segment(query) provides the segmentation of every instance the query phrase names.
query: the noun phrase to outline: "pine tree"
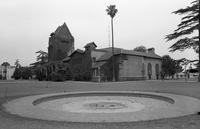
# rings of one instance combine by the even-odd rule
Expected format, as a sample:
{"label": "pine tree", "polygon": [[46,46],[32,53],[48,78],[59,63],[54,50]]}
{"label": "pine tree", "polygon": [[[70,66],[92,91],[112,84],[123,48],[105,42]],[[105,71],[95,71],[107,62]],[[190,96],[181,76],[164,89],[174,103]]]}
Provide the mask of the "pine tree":
{"label": "pine tree", "polygon": [[[178,26],[178,27],[173,33],[166,36],[167,41],[178,39],[170,48],[170,51],[173,52],[177,50],[178,50],[182,51],[186,49],[193,48],[199,55],[199,60],[200,62],[200,52],[199,47],[200,49],[199,36],[200,32],[199,23],[199,0],[194,0],[191,4],[191,5],[187,7],[173,12],[174,14],[183,15],[185,16],[183,18],[182,16],[181,22]],[[200,66],[198,67],[199,69],[199,83],[200,81]],[[197,32],[199,33],[196,33]],[[196,34],[198,35],[195,35]]]}
{"label": "pine tree", "polygon": [[38,62],[42,64],[46,63],[48,60],[48,53],[41,50],[37,51],[36,54],[38,54],[37,59]]}

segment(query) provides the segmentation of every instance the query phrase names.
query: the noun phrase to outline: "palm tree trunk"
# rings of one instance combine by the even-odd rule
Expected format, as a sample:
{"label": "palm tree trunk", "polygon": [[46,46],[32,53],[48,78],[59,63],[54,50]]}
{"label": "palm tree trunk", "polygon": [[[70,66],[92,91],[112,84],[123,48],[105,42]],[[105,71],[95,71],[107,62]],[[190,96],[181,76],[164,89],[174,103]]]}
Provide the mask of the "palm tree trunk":
{"label": "palm tree trunk", "polygon": [[111,24],[112,38],[112,72],[113,76],[112,80],[114,83],[115,79],[115,67],[114,62],[115,64],[114,53],[114,40],[113,27],[113,18],[111,18]]}
{"label": "palm tree trunk", "polygon": [[199,44],[198,42],[199,51],[198,52],[199,56],[198,69],[199,76],[198,77],[198,82],[200,82],[200,27],[198,31],[199,33]]}

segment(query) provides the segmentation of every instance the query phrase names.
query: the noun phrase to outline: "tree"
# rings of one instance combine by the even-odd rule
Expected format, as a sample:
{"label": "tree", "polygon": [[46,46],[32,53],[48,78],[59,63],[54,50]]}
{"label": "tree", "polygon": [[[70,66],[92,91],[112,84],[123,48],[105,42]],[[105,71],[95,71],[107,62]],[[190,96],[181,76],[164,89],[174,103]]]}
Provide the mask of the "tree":
{"label": "tree", "polygon": [[141,52],[147,52],[147,48],[146,47],[141,45],[142,46],[139,46],[133,49],[134,51]]}
{"label": "tree", "polygon": [[40,50],[35,53],[38,54],[37,57],[37,62],[32,64],[33,66],[33,68],[32,68],[34,72],[34,75],[35,73],[37,79],[41,81],[45,79],[47,79],[46,74],[47,70],[48,54],[47,52]]}
{"label": "tree", "polygon": [[[182,17],[181,22],[178,26],[178,27],[173,33],[166,36],[167,41],[178,39],[170,48],[170,51],[173,52],[177,50],[183,51],[184,50],[190,48],[192,48],[198,53],[199,57],[199,62],[200,60],[200,45],[199,38],[200,33],[199,20],[199,0],[194,0],[191,4],[191,5],[187,7],[173,12],[175,14],[184,15],[186,16]],[[198,79],[200,83],[200,67],[198,67],[199,74],[199,78]],[[198,31],[198,33],[196,36],[195,33],[196,31]]]}
{"label": "tree", "polygon": [[115,81],[115,74],[114,70],[115,72],[114,64],[115,60],[114,62],[114,42],[113,27],[113,19],[118,11],[119,10],[117,10],[115,5],[110,5],[109,7],[108,5],[106,11],[109,16],[110,14],[111,20],[111,28],[112,32],[111,30],[112,34],[112,63],[113,71],[112,69],[113,73],[113,81]]}
{"label": "tree", "polygon": [[37,59],[37,61],[41,63],[42,64],[46,63],[48,60],[48,53],[41,50],[40,50],[36,52],[38,54]]}
{"label": "tree", "polygon": [[186,72],[186,68],[188,64],[194,63],[194,64],[195,66],[196,64],[198,68],[198,66],[199,65],[194,62],[198,62],[198,60],[191,60],[184,58],[181,59],[177,60],[182,67],[184,67],[185,72]]}
{"label": "tree", "polygon": [[175,74],[176,73],[181,72],[182,71],[182,67],[181,67],[179,62],[173,59],[168,55],[166,55],[162,57],[162,67],[161,65],[162,69],[162,77],[164,78],[166,76],[171,76],[173,79],[173,77]]}
{"label": "tree", "polygon": [[20,79],[21,77],[21,71],[20,67],[18,68],[16,67],[12,77],[13,78],[16,80]]}
{"label": "tree", "polygon": [[174,60],[175,64],[175,69],[176,73],[179,73],[183,71],[183,69],[181,64],[182,63],[178,61],[180,60]]}
{"label": "tree", "polygon": [[32,72],[30,67],[21,67],[21,75],[22,79],[28,80],[29,79],[32,77]]}
{"label": "tree", "polygon": [[32,78],[33,73],[32,72],[31,67],[20,67],[16,68],[13,74],[13,78],[16,80],[21,79],[29,80],[28,79]]}
{"label": "tree", "polygon": [[18,59],[15,61],[15,68],[17,68],[21,67],[21,66]]}

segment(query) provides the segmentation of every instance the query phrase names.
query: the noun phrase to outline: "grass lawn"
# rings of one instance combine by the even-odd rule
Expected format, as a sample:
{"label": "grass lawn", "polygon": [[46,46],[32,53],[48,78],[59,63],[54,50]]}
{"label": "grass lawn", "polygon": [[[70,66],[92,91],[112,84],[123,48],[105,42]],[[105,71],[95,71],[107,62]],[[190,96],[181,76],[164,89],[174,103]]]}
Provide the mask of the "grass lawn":
{"label": "grass lawn", "polygon": [[[8,100],[13,99],[17,97],[35,94],[51,93],[60,92],[85,91],[151,91],[156,92],[171,93],[183,95],[192,96],[200,99],[200,83],[194,82],[177,81],[173,81],[167,80],[169,81],[153,81],[115,82],[100,83],[86,82],[75,82],[71,81],[63,82],[48,82],[42,81],[44,82],[34,81],[0,81],[0,104]],[[164,119],[148,121],[135,122],[125,123],[75,123],[65,122],[47,121],[20,117],[13,115],[7,113],[0,109],[0,129],[200,129],[200,115],[195,114],[176,118]]]}

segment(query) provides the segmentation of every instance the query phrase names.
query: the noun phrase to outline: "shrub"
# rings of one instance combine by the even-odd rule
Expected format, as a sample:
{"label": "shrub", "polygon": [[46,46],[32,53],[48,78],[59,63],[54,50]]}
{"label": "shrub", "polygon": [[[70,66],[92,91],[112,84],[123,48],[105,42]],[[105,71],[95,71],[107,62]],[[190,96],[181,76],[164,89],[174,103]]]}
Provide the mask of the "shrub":
{"label": "shrub", "polygon": [[75,74],[77,75],[73,75],[75,76],[73,77],[75,81],[82,81],[82,77],[81,74]]}
{"label": "shrub", "polygon": [[62,74],[53,72],[52,74],[51,72],[49,79],[52,81],[64,81],[65,79],[65,78]]}

